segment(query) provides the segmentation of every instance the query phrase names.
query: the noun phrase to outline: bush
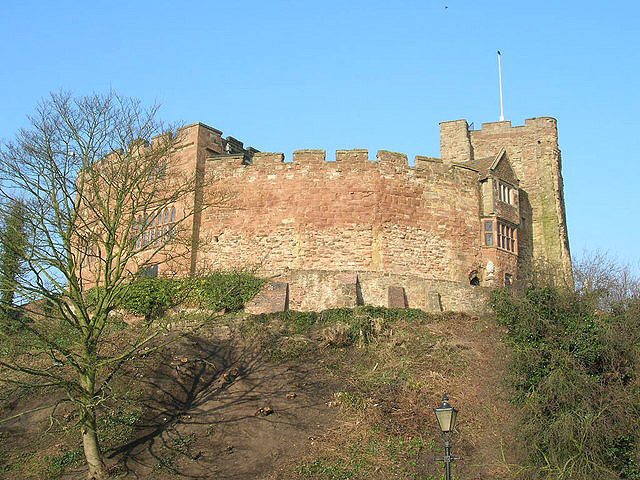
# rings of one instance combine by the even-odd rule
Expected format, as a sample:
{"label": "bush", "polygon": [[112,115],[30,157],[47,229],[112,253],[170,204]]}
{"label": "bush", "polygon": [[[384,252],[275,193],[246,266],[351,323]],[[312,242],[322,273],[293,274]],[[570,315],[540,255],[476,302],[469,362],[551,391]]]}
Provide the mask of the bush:
{"label": "bush", "polygon": [[187,303],[218,311],[235,312],[241,310],[247,301],[253,298],[264,284],[264,280],[247,273],[226,273],[218,272],[205,277],[182,280],[180,288],[181,294]]}
{"label": "bush", "polygon": [[178,284],[175,280],[143,277],[130,283],[123,288],[118,300],[119,306],[129,313],[135,315],[144,315],[147,320],[161,315],[175,303]]}
{"label": "bush", "polygon": [[[128,313],[134,315],[142,315],[149,319],[155,318],[163,314],[170,307],[181,304],[185,304],[218,311],[233,312],[239,311],[244,307],[245,303],[256,295],[265,281],[247,273],[223,273],[219,272],[205,277],[185,279],[168,279],[162,278],[140,277],[129,283],[122,286],[119,293],[116,297],[116,308],[122,308]],[[88,301],[95,301],[101,291],[95,288],[88,292]]]}
{"label": "bush", "polygon": [[640,402],[637,395],[640,336],[636,307],[631,304],[616,312],[604,312],[597,310],[592,298],[567,290],[551,287],[530,289],[520,296],[505,290],[494,291],[492,302],[500,323],[507,328],[506,342],[511,348],[511,378],[514,389],[513,401],[522,408],[521,436],[530,451],[528,464],[529,478],[562,479],[617,479],[622,478],[640,480],[637,455]]}

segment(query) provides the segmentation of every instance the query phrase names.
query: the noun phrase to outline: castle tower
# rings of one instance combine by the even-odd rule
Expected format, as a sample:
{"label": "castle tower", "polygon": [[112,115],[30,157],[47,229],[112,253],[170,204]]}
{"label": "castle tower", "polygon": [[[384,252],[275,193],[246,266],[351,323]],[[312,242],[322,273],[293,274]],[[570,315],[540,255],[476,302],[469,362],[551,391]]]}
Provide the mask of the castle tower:
{"label": "castle tower", "polygon": [[[561,156],[558,143],[557,120],[550,117],[527,118],[524,126],[512,127],[510,121],[484,123],[481,130],[469,130],[466,120],[460,120],[441,123],[441,155],[445,162],[462,162],[480,158],[489,157],[504,149],[520,181],[520,233],[521,249],[528,250],[531,255],[521,255],[522,259],[532,258],[536,261],[544,261],[563,272],[566,282],[572,283],[572,268],[567,231],[561,168]],[[521,265],[526,271],[527,265]]]}
{"label": "castle tower", "polygon": [[196,185],[193,204],[188,206],[189,210],[193,209],[193,217],[190,227],[192,231],[191,236],[191,246],[190,250],[188,271],[192,276],[196,271],[199,252],[198,246],[201,236],[201,232],[203,196],[203,189],[206,159],[216,155],[224,155],[237,156],[244,163],[249,155],[258,151],[250,147],[245,149],[242,142],[232,137],[222,138],[222,131],[201,123],[195,123],[179,129],[178,133],[180,137],[181,147],[174,155],[175,166],[187,173],[195,175]]}

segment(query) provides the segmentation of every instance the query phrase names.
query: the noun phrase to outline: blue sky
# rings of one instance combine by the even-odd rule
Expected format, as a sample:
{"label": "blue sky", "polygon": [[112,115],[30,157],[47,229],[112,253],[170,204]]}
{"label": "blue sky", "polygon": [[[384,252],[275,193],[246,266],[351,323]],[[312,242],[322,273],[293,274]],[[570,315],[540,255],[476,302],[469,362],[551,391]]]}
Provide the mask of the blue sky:
{"label": "blue sky", "polygon": [[575,258],[587,250],[603,249],[640,269],[638,206],[640,202],[640,96],[637,91],[640,75],[640,2],[624,1],[396,1],[226,1],[201,2],[35,1],[7,2],[0,15],[0,56],[4,66],[0,81],[0,138],[9,138],[23,125],[38,100],[52,90],[67,89],[79,94],[112,90],[163,106],[160,114],[166,121],[205,122],[263,151],[291,152],[299,148],[326,148],[330,159],[337,148],[389,149],[410,154],[439,155],[438,121],[464,118],[477,125],[498,119],[496,49],[503,51],[505,118],[518,126],[528,117],[551,116],[558,118],[571,249]]}

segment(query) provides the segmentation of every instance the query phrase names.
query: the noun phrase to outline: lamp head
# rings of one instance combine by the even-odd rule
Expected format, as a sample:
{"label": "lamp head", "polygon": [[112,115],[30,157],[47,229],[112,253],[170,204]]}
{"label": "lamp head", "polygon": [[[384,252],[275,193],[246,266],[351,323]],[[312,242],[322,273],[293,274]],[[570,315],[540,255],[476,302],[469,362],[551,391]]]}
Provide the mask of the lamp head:
{"label": "lamp head", "polygon": [[440,406],[434,409],[434,411],[440,427],[443,433],[449,433],[454,430],[458,412],[454,407],[450,405],[448,396],[445,392],[442,402]]}

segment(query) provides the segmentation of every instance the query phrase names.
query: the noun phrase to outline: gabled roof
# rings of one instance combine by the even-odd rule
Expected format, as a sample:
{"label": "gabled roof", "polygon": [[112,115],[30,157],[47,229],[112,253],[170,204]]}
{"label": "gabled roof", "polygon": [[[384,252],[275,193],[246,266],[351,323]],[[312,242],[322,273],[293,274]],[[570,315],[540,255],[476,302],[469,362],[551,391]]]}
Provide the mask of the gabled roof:
{"label": "gabled roof", "polygon": [[470,169],[479,173],[482,179],[486,178],[492,174],[508,182],[513,182],[517,183],[519,181],[507,157],[504,149],[501,149],[495,156],[475,159],[470,160],[466,162],[460,162],[455,164]]}
{"label": "gabled roof", "polygon": [[485,157],[487,158],[482,158],[470,160],[464,163],[465,166],[480,173],[488,173],[489,170],[491,170],[495,163],[495,157]]}

